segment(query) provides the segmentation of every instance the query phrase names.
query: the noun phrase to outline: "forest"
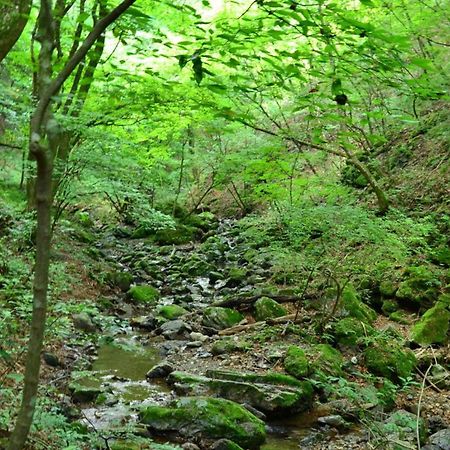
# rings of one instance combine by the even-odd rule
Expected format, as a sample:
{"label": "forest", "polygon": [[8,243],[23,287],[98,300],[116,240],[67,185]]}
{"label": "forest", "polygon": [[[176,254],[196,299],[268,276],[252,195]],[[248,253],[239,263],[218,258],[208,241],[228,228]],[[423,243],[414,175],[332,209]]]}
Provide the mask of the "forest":
{"label": "forest", "polygon": [[0,450],[450,450],[450,1],[439,0],[0,0]]}

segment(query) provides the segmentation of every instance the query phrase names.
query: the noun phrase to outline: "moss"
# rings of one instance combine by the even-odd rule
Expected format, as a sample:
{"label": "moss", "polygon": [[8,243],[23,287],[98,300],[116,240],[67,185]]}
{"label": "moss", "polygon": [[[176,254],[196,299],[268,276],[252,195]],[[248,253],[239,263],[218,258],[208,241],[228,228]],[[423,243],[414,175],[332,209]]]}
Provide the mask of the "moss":
{"label": "moss", "polygon": [[228,277],[229,279],[235,282],[241,282],[245,279],[247,275],[247,271],[245,268],[237,267],[233,267],[229,270]]}
{"label": "moss", "polygon": [[400,285],[395,296],[401,300],[408,301],[418,304],[428,303],[434,300],[438,294],[438,289],[441,284],[437,274],[427,266],[411,266],[405,270],[404,279]]}
{"label": "moss", "polygon": [[150,406],[143,409],[140,414],[141,422],[160,432],[171,431],[176,431],[185,437],[189,437],[200,434],[205,439],[217,439],[226,438],[247,449],[258,449],[265,440],[265,426],[263,422],[237,403],[228,400],[204,397],[186,397],[173,401],[168,407]]}
{"label": "moss", "polygon": [[171,320],[175,319],[187,313],[187,310],[182,307],[178,305],[165,305],[160,307],[157,311],[158,315],[166,319]]}
{"label": "moss", "polygon": [[284,367],[287,373],[299,379],[303,378],[307,376],[309,372],[309,364],[304,350],[296,346],[290,346],[287,351],[284,360]]}
{"label": "moss", "polygon": [[395,322],[406,325],[410,324],[410,321],[406,315],[401,311],[396,311],[389,314],[389,319]]}
{"label": "moss", "polygon": [[342,297],[342,305],[344,309],[348,315],[366,323],[370,324],[376,319],[377,315],[375,311],[371,308],[363,303],[360,299],[354,287],[350,283],[344,290]]}
{"label": "moss", "polygon": [[339,344],[352,346],[356,345],[359,339],[367,334],[371,334],[373,332],[373,328],[369,325],[365,325],[364,323],[359,320],[352,317],[348,317],[338,321],[333,327],[333,334],[336,340]]}
{"label": "moss", "polygon": [[198,232],[197,228],[190,226],[183,225],[179,225],[174,229],[169,229],[161,230],[157,231],[153,237],[153,241],[159,245],[179,245],[186,244],[194,240]]}
{"label": "moss", "polygon": [[371,347],[366,349],[364,353],[366,365],[370,372],[376,375],[384,377],[392,381],[397,382],[401,379],[405,379],[410,376],[417,363],[414,353],[408,349],[403,349],[391,341],[388,346],[385,342],[374,342]]}
{"label": "moss", "polygon": [[242,314],[235,310],[230,308],[214,307],[209,307],[204,310],[203,314],[203,318],[202,322],[204,326],[212,328],[219,330],[231,327],[239,323],[244,317]]}
{"label": "moss", "polygon": [[[398,410],[391,414],[381,427],[382,434],[388,435],[395,440],[406,441],[410,440],[412,443],[416,439],[417,419],[417,415],[403,410]],[[419,421],[419,437],[421,444],[425,443],[427,431],[425,421],[421,418]],[[405,446],[398,446],[399,449]]]}
{"label": "moss", "polygon": [[398,310],[398,304],[396,301],[392,300],[385,300],[384,302],[383,300],[382,308],[381,308],[384,315],[389,316],[389,314],[394,312]]}
{"label": "moss", "polygon": [[128,296],[132,299],[139,303],[154,303],[158,300],[160,295],[157,289],[151,286],[147,285],[139,285],[131,288],[128,292]]}
{"label": "moss", "polygon": [[392,281],[388,280],[385,280],[380,283],[379,289],[380,293],[383,297],[385,297],[389,298],[394,296],[398,288],[398,285]]}
{"label": "moss", "polygon": [[272,299],[267,297],[262,297],[255,302],[254,309],[255,311],[254,316],[257,321],[262,321],[268,319],[279,317],[286,315],[287,313],[286,309],[278,303]]}
{"label": "moss", "polygon": [[211,351],[214,355],[227,354],[236,351],[247,351],[250,347],[250,343],[244,340],[236,340],[232,338],[223,338],[214,342],[212,346]]}
{"label": "moss", "polygon": [[421,345],[426,346],[432,344],[444,343],[446,341],[449,328],[450,314],[443,303],[437,303],[434,307],[426,311],[419,321],[419,322],[415,324],[411,332],[411,336],[413,341]]}
{"label": "moss", "polygon": [[318,344],[311,349],[308,353],[313,353],[311,365],[315,378],[323,378],[323,376],[341,376],[343,373],[342,369],[343,359],[342,355],[339,351],[328,344]]}
{"label": "moss", "polygon": [[106,274],[105,279],[107,283],[114,287],[118,287],[120,289],[124,292],[128,291],[133,281],[133,274],[126,272],[114,271],[116,272],[110,272]]}
{"label": "moss", "polygon": [[71,394],[72,399],[74,403],[87,403],[95,401],[99,395],[103,392],[100,387],[85,385],[78,382],[71,382],[68,387]]}

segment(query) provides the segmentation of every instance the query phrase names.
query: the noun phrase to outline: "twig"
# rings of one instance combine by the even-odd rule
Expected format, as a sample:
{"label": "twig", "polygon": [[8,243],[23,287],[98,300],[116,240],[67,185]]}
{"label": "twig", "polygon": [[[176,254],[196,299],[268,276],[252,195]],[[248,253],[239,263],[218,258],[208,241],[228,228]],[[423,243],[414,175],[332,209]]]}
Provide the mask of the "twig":
{"label": "twig", "polygon": [[420,424],[419,426],[420,419],[420,415],[422,398],[424,393],[426,381],[427,381],[427,377],[429,372],[433,366],[433,364],[430,364],[423,378],[422,383],[421,389],[419,397],[417,412],[416,427],[417,448],[419,450],[421,449],[420,436]]}

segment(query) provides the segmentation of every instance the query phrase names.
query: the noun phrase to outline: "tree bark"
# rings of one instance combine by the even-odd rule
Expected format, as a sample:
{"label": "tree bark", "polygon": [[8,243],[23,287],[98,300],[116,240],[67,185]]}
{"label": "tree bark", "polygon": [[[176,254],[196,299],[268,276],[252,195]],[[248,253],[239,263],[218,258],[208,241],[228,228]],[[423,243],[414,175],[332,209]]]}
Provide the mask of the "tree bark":
{"label": "tree bark", "polygon": [[29,18],[31,7],[31,0],[3,0],[0,5],[0,62],[4,59],[17,41],[22,33]]}
{"label": "tree bark", "polygon": [[51,239],[51,218],[53,162],[58,125],[51,114],[52,99],[60,90],[64,83],[109,25],[110,25],[137,0],[125,0],[110,13],[96,24],[86,39],[58,75],[51,80],[54,40],[52,25],[52,18],[51,0],[41,0],[39,18],[39,38],[41,45],[39,60],[39,100],[31,119],[29,147],[31,155],[36,159],[37,165],[36,199],[37,211],[36,259],[33,294],[33,309],[25,372],[22,402],[16,424],[7,446],[7,450],[22,450],[26,442],[33,419],[36,403],[42,350],[46,319]]}

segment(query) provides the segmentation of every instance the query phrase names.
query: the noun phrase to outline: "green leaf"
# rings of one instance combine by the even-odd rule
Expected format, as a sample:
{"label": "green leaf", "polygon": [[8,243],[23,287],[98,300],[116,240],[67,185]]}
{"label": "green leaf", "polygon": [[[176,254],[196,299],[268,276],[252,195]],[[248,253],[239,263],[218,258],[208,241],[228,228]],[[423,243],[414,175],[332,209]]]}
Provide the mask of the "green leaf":
{"label": "green leaf", "polygon": [[341,93],[342,91],[342,84],[341,79],[338,78],[332,81],[331,90],[333,95],[337,95]]}

